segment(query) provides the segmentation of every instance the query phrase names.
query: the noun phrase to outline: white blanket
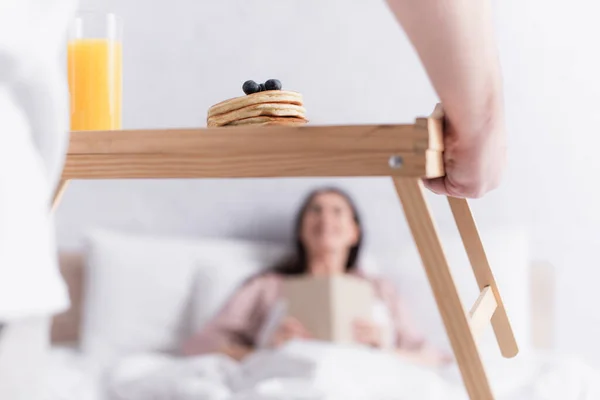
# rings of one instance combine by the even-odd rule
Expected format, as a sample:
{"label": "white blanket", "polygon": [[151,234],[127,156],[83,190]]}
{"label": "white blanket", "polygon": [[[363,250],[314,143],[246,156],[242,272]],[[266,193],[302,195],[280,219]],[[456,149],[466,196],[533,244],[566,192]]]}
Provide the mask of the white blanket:
{"label": "white blanket", "polygon": [[44,390],[43,400],[101,400],[99,383],[98,378],[101,374],[100,367],[84,356],[74,347],[65,346],[61,347],[58,346],[51,349],[49,359],[48,372]]}
{"label": "white blanket", "polygon": [[[155,354],[131,356],[120,361],[107,377],[108,400],[355,400],[468,400],[456,367],[437,371],[414,366],[392,355],[357,347],[347,347],[311,342],[292,342],[277,352],[260,351],[239,364],[221,355],[181,358]],[[575,360],[562,357],[543,355],[522,355],[512,360],[487,361],[488,374],[498,400],[600,400],[600,373]]]}

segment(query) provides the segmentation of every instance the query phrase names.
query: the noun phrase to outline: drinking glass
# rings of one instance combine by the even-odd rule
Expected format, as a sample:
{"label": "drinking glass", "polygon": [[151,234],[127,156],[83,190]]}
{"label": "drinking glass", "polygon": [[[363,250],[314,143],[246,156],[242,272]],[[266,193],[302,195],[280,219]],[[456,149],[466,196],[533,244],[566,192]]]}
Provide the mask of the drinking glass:
{"label": "drinking glass", "polygon": [[80,12],[75,18],[71,26],[68,39],[67,60],[68,78],[70,98],[70,122],[72,131],[95,130],[117,130],[122,128],[122,20],[117,15],[110,13]]}

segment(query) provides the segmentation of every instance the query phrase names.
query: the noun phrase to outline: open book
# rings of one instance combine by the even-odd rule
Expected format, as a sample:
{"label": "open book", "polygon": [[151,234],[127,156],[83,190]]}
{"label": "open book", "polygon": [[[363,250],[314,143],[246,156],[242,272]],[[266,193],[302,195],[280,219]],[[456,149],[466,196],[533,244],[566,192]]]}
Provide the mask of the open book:
{"label": "open book", "polygon": [[326,277],[303,276],[299,277],[290,277],[283,281],[282,292],[283,302],[285,306],[285,315],[298,319],[316,339],[338,343],[354,343],[353,323],[357,318],[371,319],[375,298],[373,287],[368,281],[349,275],[337,275]]}

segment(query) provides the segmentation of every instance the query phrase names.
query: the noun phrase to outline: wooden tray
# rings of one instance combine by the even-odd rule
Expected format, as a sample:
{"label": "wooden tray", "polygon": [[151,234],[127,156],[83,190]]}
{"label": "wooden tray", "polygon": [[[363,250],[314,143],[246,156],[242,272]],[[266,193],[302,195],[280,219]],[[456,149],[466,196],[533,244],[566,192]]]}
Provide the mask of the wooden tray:
{"label": "wooden tray", "polygon": [[254,127],[229,127],[211,128],[72,132],[63,179],[153,178],[225,178],[331,176],[387,176],[438,177],[444,174],[442,155],[443,145],[441,130],[428,129],[428,118],[409,125],[315,126],[287,127],[278,126]]}
{"label": "wooden tray", "polygon": [[53,207],[57,206],[70,179],[111,179],[220,178],[249,178],[319,176],[389,176],[394,185],[420,255],[468,393],[472,400],[490,400],[494,399],[476,343],[484,328],[491,323],[503,357],[514,357],[518,352],[518,347],[467,200],[449,197],[448,201],[481,293],[468,313],[462,304],[425,198],[422,179],[444,176],[443,151],[443,114],[440,106],[436,110],[430,117],[417,118],[414,124],[381,125],[276,127],[255,126],[202,129],[172,129],[75,132],[71,134],[69,150],[61,182],[54,198]]}

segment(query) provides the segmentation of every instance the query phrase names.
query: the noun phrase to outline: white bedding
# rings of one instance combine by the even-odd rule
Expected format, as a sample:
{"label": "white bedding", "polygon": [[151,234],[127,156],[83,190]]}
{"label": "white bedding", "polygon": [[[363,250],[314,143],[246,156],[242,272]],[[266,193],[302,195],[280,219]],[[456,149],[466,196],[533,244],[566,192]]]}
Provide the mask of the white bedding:
{"label": "white bedding", "polygon": [[100,394],[98,377],[100,373],[97,366],[88,359],[82,356],[76,348],[64,346],[56,346],[51,349],[49,360],[49,368],[45,387],[43,400],[102,400]]}
{"label": "white bedding", "polygon": [[[365,400],[467,400],[457,368],[453,367],[438,371],[420,368],[404,362],[395,356],[356,347],[346,347],[310,342],[293,342],[276,352],[261,351],[239,364],[220,355],[179,358],[156,354],[141,354],[124,358],[112,368],[106,378],[107,400]],[[600,373],[574,359],[543,354],[522,355],[512,360],[486,360],[488,374],[498,400],[596,400],[600,398]]]}

